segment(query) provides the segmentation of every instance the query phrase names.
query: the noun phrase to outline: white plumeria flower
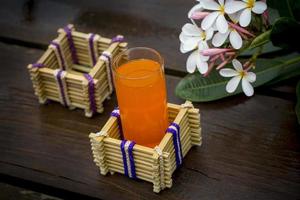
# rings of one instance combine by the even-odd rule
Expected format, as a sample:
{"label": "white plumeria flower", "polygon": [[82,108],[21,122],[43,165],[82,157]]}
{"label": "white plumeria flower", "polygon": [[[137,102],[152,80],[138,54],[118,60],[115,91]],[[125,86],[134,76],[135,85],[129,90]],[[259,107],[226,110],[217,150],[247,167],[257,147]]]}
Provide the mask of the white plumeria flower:
{"label": "white plumeria flower", "polygon": [[190,73],[193,73],[197,67],[198,71],[202,74],[205,74],[208,70],[208,64],[206,59],[206,61],[201,58],[200,50],[198,49],[194,51],[193,51],[188,58],[186,64],[187,71]]}
{"label": "white plumeria flower", "polygon": [[226,68],[220,70],[220,75],[224,77],[234,77],[227,83],[226,87],[226,91],[229,93],[233,93],[237,88],[239,84],[240,80],[242,80],[242,87],[243,91],[246,95],[247,96],[251,96],[254,94],[254,90],[252,85],[249,83],[252,83],[256,81],[256,74],[252,72],[244,71],[242,65],[238,60],[234,59],[232,61],[233,67],[236,69]]}
{"label": "white plumeria flower", "polygon": [[228,32],[222,33],[219,32],[215,34],[212,40],[212,44],[216,47],[218,47],[222,46],[228,37],[229,35],[229,40],[231,44],[234,49],[240,49],[242,47],[243,41],[241,36],[240,35],[234,28],[230,27],[229,27],[227,31]]}
{"label": "white plumeria flower", "polygon": [[262,14],[267,8],[267,7],[266,3],[262,1],[250,0],[243,0],[241,1],[232,1],[226,2],[225,7],[225,12],[228,14],[232,14],[240,11],[241,12],[239,20],[240,25],[243,27],[245,27],[249,25],[251,21],[251,11],[257,14]]}
{"label": "white plumeria flower", "polygon": [[[213,46],[218,47],[222,46],[228,37],[229,35],[229,40],[233,48],[238,49],[240,49],[242,46],[243,42],[241,37],[239,33],[233,28],[229,26],[227,32],[223,33],[219,32],[215,34],[212,40],[212,42]],[[240,13],[241,12],[239,12],[232,14],[228,15],[234,24],[237,24],[239,19]],[[230,1],[233,1],[231,0],[227,0],[226,3]]]}
{"label": "white plumeria flower", "polygon": [[181,42],[180,50],[183,54],[184,53],[194,50],[189,57],[188,57],[186,65],[188,73],[193,73],[197,67],[200,73],[202,74],[206,73],[208,69],[208,65],[207,62],[209,58],[209,56],[203,56],[200,51],[202,51],[209,48],[207,42],[207,41],[211,39],[213,34],[213,30],[209,29],[206,31],[201,30],[200,28],[193,24],[188,23],[183,26],[182,31],[179,37],[179,38]]}
{"label": "white plumeria flower", "polygon": [[180,35],[179,34],[179,38],[181,42],[180,51],[183,53],[189,52],[190,51],[196,49],[201,41],[206,41],[211,39],[213,35],[213,30],[211,29],[209,29],[206,31],[201,30],[200,28],[195,25],[190,23],[186,23],[182,28],[182,31]]}
{"label": "white plumeria flower", "polygon": [[215,24],[218,31],[222,33],[226,33],[228,29],[228,23],[224,15],[225,15],[225,9],[224,0],[218,0],[218,3],[213,0],[202,0],[201,3],[202,7],[207,10],[211,10],[215,11],[211,13],[204,18],[201,24],[201,28],[204,30],[206,30],[210,28]]}

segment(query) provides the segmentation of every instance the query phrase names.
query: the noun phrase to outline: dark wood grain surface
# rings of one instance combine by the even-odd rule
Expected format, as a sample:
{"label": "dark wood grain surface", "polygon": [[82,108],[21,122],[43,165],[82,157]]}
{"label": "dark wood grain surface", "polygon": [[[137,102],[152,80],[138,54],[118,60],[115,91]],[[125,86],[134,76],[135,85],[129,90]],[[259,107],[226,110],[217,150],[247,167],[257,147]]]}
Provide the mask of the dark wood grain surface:
{"label": "dark wood grain surface", "polygon": [[109,101],[105,102],[105,112],[90,119],[85,118],[82,110],[69,111],[57,103],[51,103],[45,106],[40,106],[33,92],[26,65],[34,61],[40,56],[50,40],[56,36],[56,29],[68,23],[74,23],[78,30],[86,32],[95,32],[107,36],[112,36],[120,33],[124,34],[131,46],[150,46],[161,52],[166,59],[168,95],[169,102],[180,103],[184,101],[174,96],[174,89],[180,78],[184,71],[185,57],[178,52],[179,43],[177,38],[181,27],[186,21],[186,13],[194,2],[181,0],[149,1],[52,1],[10,1],[0,4],[0,64],[0,181],[41,190],[50,193],[58,193],[64,197],[73,197],[109,199],[261,199],[300,199],[300,148],[299,127],[294,113],[295,99],[295,81],[289,81],[273,86],[258,88],[254,97],[250,98],[240,95],[209,103],[194,104],[202,111],[203,146],[192,149],[185,159],[182,167],[174,173],[174,186],[158,195],[152,192],[152,185],[142,181],[134,181],[120,175],[102,177],[92,160],[88,135],[90,131],[98,131],[108,118],[110,112],[116,104],[115,96]]}

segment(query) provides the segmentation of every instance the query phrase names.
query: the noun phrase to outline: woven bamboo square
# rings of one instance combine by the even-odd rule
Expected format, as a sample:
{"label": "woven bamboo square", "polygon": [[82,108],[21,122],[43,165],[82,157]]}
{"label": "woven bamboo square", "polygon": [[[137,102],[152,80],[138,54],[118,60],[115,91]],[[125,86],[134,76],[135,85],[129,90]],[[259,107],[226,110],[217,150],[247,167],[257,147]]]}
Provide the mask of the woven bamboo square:
{"label": "woven bamboo square", "polygon": [[200,146],[202,143],[199,109],[194,108],[191,102],[186,102],[185,104],[179,105],[169,103],[168,105],[169,123],[176,124],[180,127],[178,135],[180,139],[180,147],[177,148],[175,143],[173,131],[169,131],[171,126],[167,130],[165,135],[159,145],[154,148],[138,145],[139,144],[134,145],[131,151],[132,156],[129,165],[134,165],[134,171],[128,170],[128,172],[126,173],[125,165],[127,165],[122,150],[122,143],[124,146],[124,140],[121,140],[122,134],[120,128],[120,118],[115,115],[111,116],[100,132],[96,133],[89,133],[90,141],[95,164],[99,167],[101,175],[105,175],[109,172],[112,174],[116,172],[123,174],[127,174],[130,178],[134,178],[139,179],[153,183],[153,191],[157,193],[166,188],[172,188],[172,175],[176,168],[182,163],[177,156],[178,152],[176,150],[181,149],[181,160],[188,152],[192,146]]}
{"label": "woven bamboo square", "polygon": [[58,102],[69,108],[80,108],[85,110],[85,116],[90,117],[95,113],[103,113],[103,101],[108,98],[112,92],[113,88],[111,73],[111,63],[115,55],[126,49],[127,43],[123,42],[123,36],[119,35],[111,39],[95,34],[89,34],[76,31],[72,25],[69,25],[58,30],[58,37],[52,41],[48,48],[36,63],[27,65],[32,82],[35,94],[38,98],[40,103],[43,104],[50,100]]}

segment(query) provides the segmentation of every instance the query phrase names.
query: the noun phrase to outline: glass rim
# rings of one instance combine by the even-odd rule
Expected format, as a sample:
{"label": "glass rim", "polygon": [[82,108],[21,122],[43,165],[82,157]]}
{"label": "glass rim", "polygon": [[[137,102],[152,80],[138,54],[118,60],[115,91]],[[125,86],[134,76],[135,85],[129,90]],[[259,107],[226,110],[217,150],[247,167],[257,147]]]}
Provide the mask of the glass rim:
{"label": "glass rim", "polygon": [[[160,54],[159,52],[152,48],[146,47],[134,47],[127,49],[118,54],[113,60],[112,69],[113,70],[115,75],[123,79],[133,80],[137,80],[144,79],[148,78],[157,73],[161,70],[164,71],[164,60]],[[125,53],[134,50],[140,50],[138,49],[143,50],[147,50],[157,55],[159,61],[158,61],[160,65],[160,69],[159,67],[158,69],[148,73],[147,75],[136,78],[134,77],[130,77],[122,75],[115,69],[121,65],[117,65],[117,63],[122,57]],[[148,59],[153,61],[158,62],[152,59]],[[139,58],[142,59],[144,58]]]}

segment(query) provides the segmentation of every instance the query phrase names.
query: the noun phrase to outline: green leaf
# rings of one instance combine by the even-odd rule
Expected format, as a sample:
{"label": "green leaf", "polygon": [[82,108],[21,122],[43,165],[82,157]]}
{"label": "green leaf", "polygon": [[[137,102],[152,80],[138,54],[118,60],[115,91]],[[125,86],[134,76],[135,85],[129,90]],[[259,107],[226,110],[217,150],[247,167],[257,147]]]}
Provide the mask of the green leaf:
{"label": "green leaf", "polygon": [[[226,92],[225,88],[230,78],[221,77],[215,69],[209,76],[205,78],[197,72],[198,73],[190,74],[188,75],[181,80],[177,86],[175,91],[176,95],[183,99],[190,100],[196,102],[205,102],[219,99],[236,94],[241,93],[242,89],[240,85],[234,93],[230,94]],[[299,71],[300,56],[298,54],[292,58],[288,57],[279,57],[275,59],[258,59],[256,65],[256,69],[252,71],[255,72],[257,77],[254,87],[262,85],[270,81],[284,73],[288,70],[293,71]],[[231,67],[230,65],[225,67]]]}
{"label": "green leaf", "polygon": [[278,10],[281,17],[287,17],[294,18],[294,13],[293,9],[294,5],[298,4],[298,0],[268,0],[267,3],[268,7],[270,7]]}
{"label": "green leaf", "polygon": [[299,38],[300,34],[300,23],[290,18],[283,17],[278,19],[273,26],[272,29],[270,36],[270,40],[271,40],[274,46],[277,46],[282,48],[296,50],[300,50]]}
{"label": "green leaf", "polygon": [[[296,67],[288,67],[283,71],[280,73],[280,75],[273,79],[269,82],[266,84],[269,85],[275,84],[281,81],[295,77],[300,76],[300,64],[298,65],[293,65]],[[300,54],[293,53],[295,54],[290,54],[290,55],[285,57],[286,59],[287,60],[291,59],[296,56]]]}
{"label": "green leaf", "polygon": [[269,30],[257,36],[251,43],[249,47],[249,49],[253,49],[263,45],[269,42],[270,40],[270,38],[271,30]]}
{"label": "green leaf", "polygon": [[[263,57],[264,55],[265,54],[276,53],[281,50],[281,48],[274,46],[270,40],[269,42],[265,44],[262,50],[260,57]],[[247,49],[240,54],[242,56],[246,56],[250,57],[257,51],[254,49]]]}
{"label": "green leaf", "polygon": [[300,125],[300,81],[299,81],[296,88],[297,102],[295,109],[296,114],[297,116],[298,122]]}
{"label": "green leaf", "polygon": [[280,15],[278,10],[277,9],[273,9],[269,7],[267,8],[268,10],[269,16],[269,20],[270,24],[274,24],[275,21],[279,18],[280,18]]}
{"label": "green leaf", "polygon": [[180,81],[175,90],[176,97],[177,96],[181,98],[197,102],[204,102],[222,98],[228,95],[229,96],[225,90],[225,85],[227,82],[227,80],[219,75],[214,71],[209,75],[210,76],[205,78],[197,72],[193,74],[190,74],[185,77]]}

